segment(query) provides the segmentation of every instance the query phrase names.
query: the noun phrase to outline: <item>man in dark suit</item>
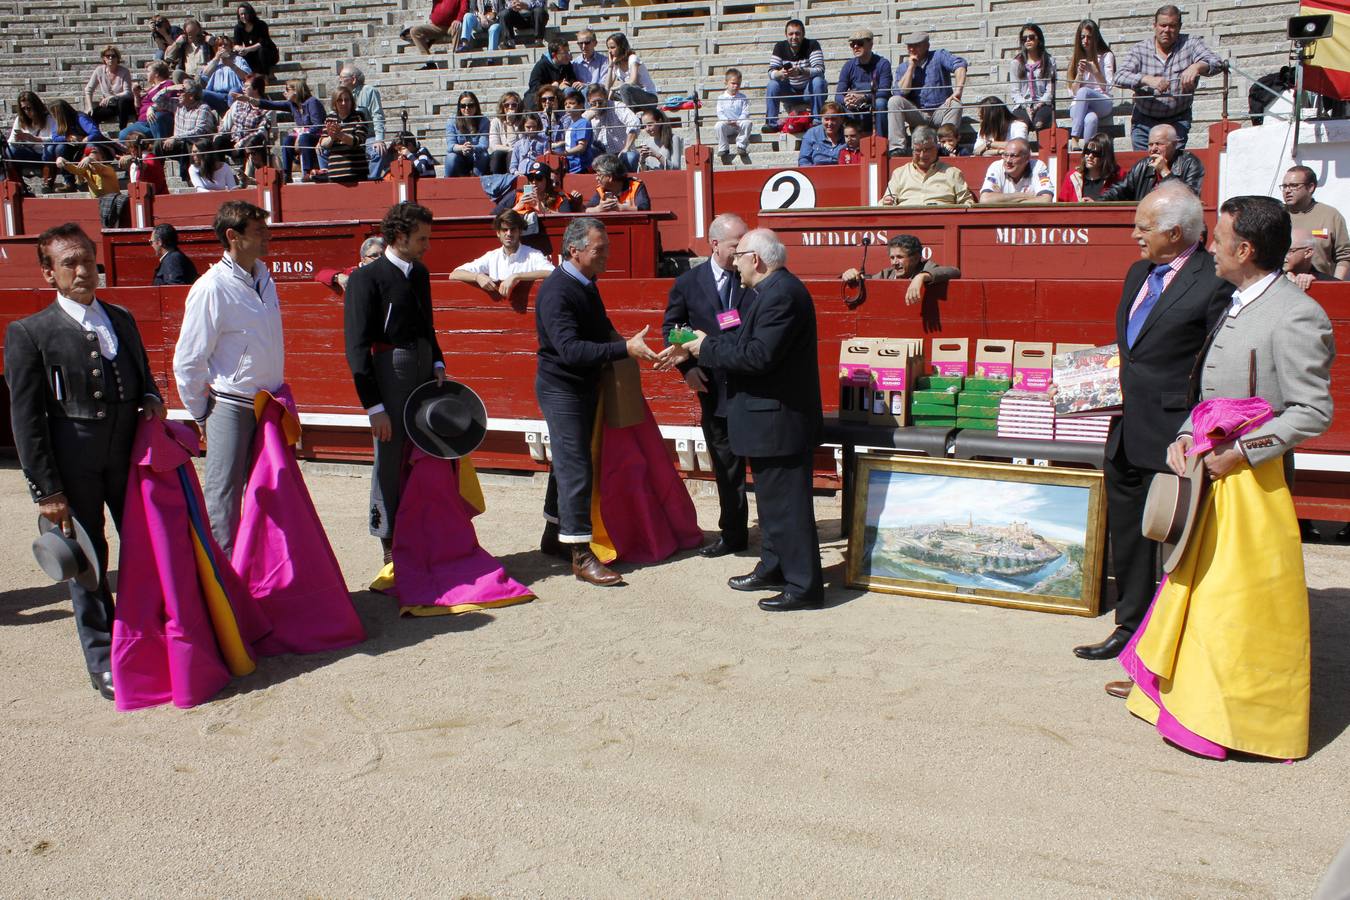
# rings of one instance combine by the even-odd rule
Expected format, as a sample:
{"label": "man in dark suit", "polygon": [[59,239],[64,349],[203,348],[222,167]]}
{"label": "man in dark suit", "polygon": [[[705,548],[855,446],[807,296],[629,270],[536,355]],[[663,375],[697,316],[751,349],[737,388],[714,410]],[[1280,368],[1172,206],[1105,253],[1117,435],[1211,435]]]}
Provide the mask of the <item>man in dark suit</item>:
{"label": "man in dark suit", "polygon": [[371,422],[375,456],[370,495],[369,528],[381,541],[386,565],[392,560],[393,532],[399,501],[405,440],[404,409],[409,394],[418,386],[432,379],[444,381],[444,358],[436,337],[431,303],[429,271],[420,261],[429,244],[433,218],[429,209],[409,201],[393,205],[382,219],[381,228],[386,247],[382,256],[350,273],[345,291],[344,320],[346,354],[359,399]]}
{"label": "man in dark suit", "polygon": [[[703,557],[714,558],[744,550],[747,546],[748,512],[745,484],[745,460],[731,449],[727,423],[727,373],[700,365],[691,358],[676,366],[691,389],[695,391],[701,407],[701,426],[713,466],[720,506],[719,539],[699,551]],[[667,338],[674,327],[686,324],[706,333],[716,334],[734,328],[732,313],[738,313],[744,292],[733,264],[733,257],[739,241],[746,231],[746,224],[735,214],[723,214],[713,219],[708,232],[711,251],[709,261],[681,275],[672,286],[663,325],[663,337]]]}
{"label": "man in dark suit", "polygon": [[163,223],[155,226],[151,234],[150,245],[160,259],[153,277],[152,285],[191,285],[198,279],[199,273],[194,263],[179,249],[177,232],[172,224]]}
{"label": "man in dark suit", "polygon": [[108,548],[104,533],[104,506],[110,510],[115,527],[120,527],[138,411],[164,418],[165,411],[136,322],[127,310],[95,299],[98,278],[95,245],[78,225],[70,223],[49,229],[38,237],[37,252],[44,279],[58,292],[55,301],[40,312],[12,323],[7,330],[4,350],[6,379],[10,390],[12,426],[21,465],[40,514],[73,537],[72,517],[88,532],[97,554],[98,588],[90,591],[71,580],[70,589],[76,625],[92,684],[107,700],[114,697],[111,669],[112,599],[107,580]]}
{"label": "man in dark suit", "polygon": [[782,587],[782,593],[758,603],[766,612],[822,608],[824,593],[812,496],[812,459],[822,425],[814,304],[804,285],[785,268],[786,250],[771,230],[758,228],[742,237],[733,256],[743,286],[753,292],[738,310],[739,324],[712,335],[701,332],[685,348],[705,366],[728,374],[728,427],[732,451],[748,458],[754,476],[762,539],[761,560],[752,573],[730,579],[728,585],[736,590],[755,591]]}
{"label": "man in dark suit", "polygon": [[562,239],[564,262],[543,281],[536,297],[537,360],[536,397],[548,426],[552,457],[544,508],[546,524],[540,551],[570,559],[575,578],[598,586],[621,584],[621,576],[600,562],[589,547],[592,538],[591,507],[593,473],[591,443],[603,371],[608,363],[628,357],[655,362],[659,357],[645,344],[646,326],[625,341],[609,320],[594,280],[606,270],[610,242],[602,222],[592,217],[577,217],[568,224]]}
{"label": "man in dark suit", "polygon": [[1202,203],[1184,185],[1167,183],[1146,196],[1136,210],[1134,234],[1143,258],[1131,266],[1125,278],[1116,320],[1117,341],[1121,354],[1122,415],[1114,422],[1106,445],[1105,472],[1111,552],[1117,590],[1116,628],[1102,643],[1076,647],[1074,653],[1085,660],[1116,658],[1139,626],[1158,585],[1157,544],[1141,535],[1143,511],[1152,477],[1167,470],[1166,451],[1195,401],[1192,385],[1198,357],[1211,330],[1228,305],[1233,287],[1216,276],[1213,258],[1199,244],[1204,228]]}

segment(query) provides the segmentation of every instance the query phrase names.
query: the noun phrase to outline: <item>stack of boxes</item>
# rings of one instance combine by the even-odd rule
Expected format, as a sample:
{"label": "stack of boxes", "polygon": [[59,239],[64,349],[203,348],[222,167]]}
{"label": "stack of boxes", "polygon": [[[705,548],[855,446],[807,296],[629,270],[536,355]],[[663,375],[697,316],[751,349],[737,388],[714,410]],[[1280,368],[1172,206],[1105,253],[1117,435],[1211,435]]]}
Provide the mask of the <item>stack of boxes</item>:
{"label": "stack of boxes", "polygon": [[909,424],[910,396],[923,369],[922,340],[901,338],[855,338],[842,341],[839,365],[840,391],[839,420],[885,426],[904,426]]}

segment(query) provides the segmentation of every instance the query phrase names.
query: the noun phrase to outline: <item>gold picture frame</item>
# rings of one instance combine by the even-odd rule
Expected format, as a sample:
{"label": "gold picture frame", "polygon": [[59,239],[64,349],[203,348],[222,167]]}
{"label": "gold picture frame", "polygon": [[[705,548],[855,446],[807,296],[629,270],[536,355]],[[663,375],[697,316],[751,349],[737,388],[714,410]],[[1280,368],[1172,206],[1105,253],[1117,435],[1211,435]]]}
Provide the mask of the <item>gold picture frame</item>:
{"label": "gold picture frame", "polygon": [[857,456],[854,500],[846,563],[846,581],[851,587],[913,596],[1085,616],[1098,615],[1105,534],[1104,482],[1100,471],[867,453]]}

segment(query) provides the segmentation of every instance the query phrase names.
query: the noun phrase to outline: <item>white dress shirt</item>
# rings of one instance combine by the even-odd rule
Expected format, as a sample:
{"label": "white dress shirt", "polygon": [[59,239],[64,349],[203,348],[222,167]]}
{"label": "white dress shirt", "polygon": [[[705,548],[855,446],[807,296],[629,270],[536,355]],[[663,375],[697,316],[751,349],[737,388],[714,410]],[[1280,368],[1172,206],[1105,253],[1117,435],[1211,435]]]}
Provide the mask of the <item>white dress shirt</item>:
{"label": "white dress shirt", "polygon": [[1238,315],[1244,307],[1263,294],[1277,278],[1281,277],[1282,272],[1276,271],[1270,273],[1262,279],[1242,290],[1235,291],[1231,300],[1228,316],[1233,317]]}
{"label": "white dress shirt", "polygon": [[211,394],[226,401],[251,404],[259,390],[276,391],[284,381],[284,345],[277,289],[264,262],[256,260],[252,272],[244,271],[227,252],[189,290],[173,363],[174,373],[181,402],[198,422],[207,416]]}
{"label": "white dress shirt", "polygon": [[116,358],[118,350],[118,342],[115,331],[109,318],[97,299],[92,300],[90,304],[86,305],[71,299],[58,292],[57,301],[61,309],[86,331],[97,335],[101,354],[105,359],[112,360]]}
{"label": "white dress shirt", "polygon": [[458,267],[459,270],[479,274],[484,274],[499,282],[510,276],[539,271],[551,272],[555,267],[539,250],[522,244],[517,249],[515,253],[508,256],[503,247],[495,248],[476,259]]}

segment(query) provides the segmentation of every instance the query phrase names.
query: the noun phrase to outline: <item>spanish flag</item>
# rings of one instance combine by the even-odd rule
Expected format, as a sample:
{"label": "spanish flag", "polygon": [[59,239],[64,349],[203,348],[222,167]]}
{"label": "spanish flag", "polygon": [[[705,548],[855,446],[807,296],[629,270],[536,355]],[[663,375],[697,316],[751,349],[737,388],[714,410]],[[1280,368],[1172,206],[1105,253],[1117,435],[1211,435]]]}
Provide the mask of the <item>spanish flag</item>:
{"label": "spanish flag", "polygon": [[1350,0],[1302,0],[1298,15],[1332,14],[1334,22],[1333,34],[1330,38],[1314,42],[1314,64],[1306,65],[1304,71],[1304,85],[1306,89],[1328,97],[1339,99],[1350,99]]}

